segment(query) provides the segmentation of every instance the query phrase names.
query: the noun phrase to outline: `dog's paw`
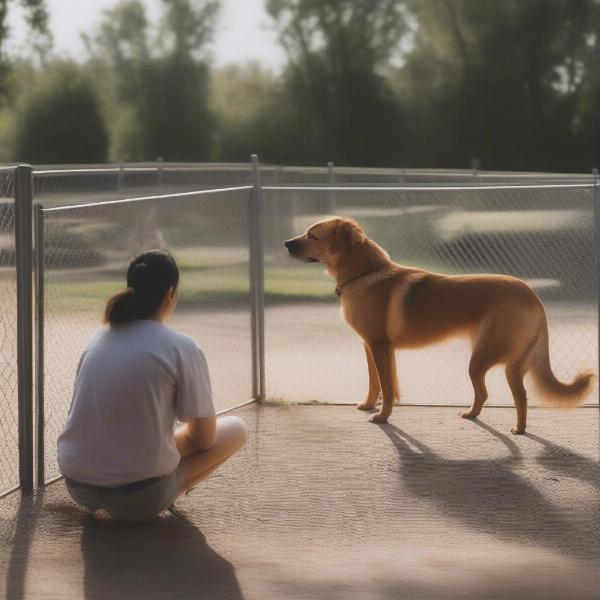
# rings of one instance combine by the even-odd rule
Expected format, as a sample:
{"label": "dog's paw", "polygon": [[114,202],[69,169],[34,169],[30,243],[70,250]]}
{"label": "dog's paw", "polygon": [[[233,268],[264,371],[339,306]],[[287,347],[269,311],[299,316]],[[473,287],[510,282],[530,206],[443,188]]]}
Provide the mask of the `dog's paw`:
{"label": "dog's paw", "polygon": [[514,427],[511,429],[511,433],[515,435],[520,435],[525,433],[525,427],[520,427],[516,426],[518,427]]}
{"label": "dog's paw", "polygon": [[375,413],[369,417],[369,421],[373,423],[386,423],[388,419],[388,417],[380,413]]}
{"label": "dog's paw", "polygon": [[469,419],[471,420],[477,418],[478,415],[474,413],[471,411],[462,411],[464,412],[460,412],[459,414],[461,418]]}
{"label": "dog's paw", "polygon": [[356,406],[357,409],[362,410],[370,410],[374,408],[376,403],[374,402],[363,401],[363,402],[358,403]]}

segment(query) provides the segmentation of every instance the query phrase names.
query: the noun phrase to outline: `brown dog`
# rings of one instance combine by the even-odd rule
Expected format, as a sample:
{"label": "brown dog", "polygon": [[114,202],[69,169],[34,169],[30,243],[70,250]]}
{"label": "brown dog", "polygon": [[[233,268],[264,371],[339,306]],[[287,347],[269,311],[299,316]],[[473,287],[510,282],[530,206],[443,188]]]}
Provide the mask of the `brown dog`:
{"label": "brown dog", "polygon": [[374,422],[386,422],[399,396],[394,350],[421,347],[461,333],[471,337],[473,349],[468,371],[476,394],[470,410],[460,414],[465,418],[476,418],[488,396],[485,384],[486,371],[498,363],[507,365],[505,371],[517,411],[517,425],[511,431],[516,434],[525,433],[528,401],[522,379],[529,370],[542,396],[551,403],[572,406],[583,400],[590,392],[594,375],[589,372],[580,373],[571,384],[561,383],[552,373],[549,358],[547,321],[543,305],[532,289],[520,279],[502,275],[468,275],[448,276],[413,268],[404,267],[391,261],[387,252],[367,237],[358,224],[350,219],[335,217],[315,223],[302,235],[284,243],[291,255],[307,262],[320,262],[326,265],[328,273],[335,278],[345,320],[363,340],[368,363],[369,387],[366,399],[357,406],[361,409],[373,409],[381,393],[383,400],[382,409],[369,419]]}

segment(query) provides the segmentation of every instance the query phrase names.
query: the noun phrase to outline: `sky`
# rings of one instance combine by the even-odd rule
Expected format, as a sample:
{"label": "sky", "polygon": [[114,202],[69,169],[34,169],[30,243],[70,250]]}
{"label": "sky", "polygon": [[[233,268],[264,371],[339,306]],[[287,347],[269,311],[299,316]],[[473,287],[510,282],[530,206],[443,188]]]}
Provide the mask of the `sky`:
{"label": "sky", "polygon": [[[280,69],[284,62],[284,55],[278,45],[275,33],[269,29],[270,18],[266,14],[263,7],[263,0],[223,0],[221,14],[212,50],[215,66],[220,67],[227,64],[255,59],[260,61],[263,65],[276,71]],[[100,20],[102,11],[117,4],[119,0],[46,0],[50,14],[50,25],[54,38],[54,51],[61,55],[68,55],[74,58],[80,57],[85,51],[80,35],[82,31],[90,32]],[[27,30],[19,8],[12,6],[9,15],[9,23],[11,30],[11,36],[6,48],[14,53],[20,53],[27,48]],[[151,16],[155,20],[160,13],[160,0],[143,0]]]}

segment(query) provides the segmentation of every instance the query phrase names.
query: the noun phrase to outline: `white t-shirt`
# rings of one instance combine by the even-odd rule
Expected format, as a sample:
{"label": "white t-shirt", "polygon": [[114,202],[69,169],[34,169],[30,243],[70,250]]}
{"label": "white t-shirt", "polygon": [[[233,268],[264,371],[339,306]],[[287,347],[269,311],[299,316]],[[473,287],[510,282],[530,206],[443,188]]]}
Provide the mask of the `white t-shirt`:
{"label": "white t-shirt", "polygon": [[73,399],[66,425],[58,440],[58,461],[61,472],[71,479],[93,485],[114,486],[170,473],[177,467],[180,457],[175,444],[174,431],[176,420],[185,421],[191,418],[215,416],[208,367],[204,355],[192,338],[174,331],[156,321],[138,320],[121,326],[101,328],[91,339],[80,360],[75,382]]}

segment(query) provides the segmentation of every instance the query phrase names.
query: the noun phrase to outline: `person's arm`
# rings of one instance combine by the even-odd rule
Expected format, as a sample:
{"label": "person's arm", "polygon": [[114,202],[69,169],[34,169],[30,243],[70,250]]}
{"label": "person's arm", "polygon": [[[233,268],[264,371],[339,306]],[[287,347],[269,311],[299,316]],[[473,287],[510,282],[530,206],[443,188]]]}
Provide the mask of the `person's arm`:
{"label": "person's arm", "polygon": [[181,457],[184,457],[196,452],[208,449],[214,445],[216,438],[217,420],[215,416],[191,418],[184,424],[177,429],[175,434],[177,447]]}
{"label": "person's arm", "polygon": [[206,450],[214,445],[216,437],[217,423],[207,362],[203,353],[191,338],[184,338],[184,344],[181,350],[177,367],[176,418],[184,424],[176,430],[176,444],[182,458],[195,452]]}

